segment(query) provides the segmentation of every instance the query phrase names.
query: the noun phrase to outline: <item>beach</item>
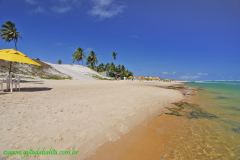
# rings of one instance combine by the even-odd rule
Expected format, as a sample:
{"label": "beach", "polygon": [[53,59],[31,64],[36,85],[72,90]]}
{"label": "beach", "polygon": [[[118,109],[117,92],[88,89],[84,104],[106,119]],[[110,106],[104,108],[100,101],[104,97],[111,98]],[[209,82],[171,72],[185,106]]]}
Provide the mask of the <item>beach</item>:
{"label": "beach", "polygon": [[106,0],[0,0],[0,160],[240,160],[240,44],[240,9],[240,1],[235,0],[215,1],[202,0],[198,1],[168,1],[164,0],[142,1]]}
{"label": "beach", "polygon": [[1,137],[0,142],[0,148],[1,154],[6,150],[47,149],[52,148],[59,150],[73,149],[79,151],[78,155],[52,156],[40,156],[35,158],[42,159],[85,159],[95,153],[96,149],[106,143],[116,141],[122,136],[126,134],[139,125],[144,123],[164,112],[166,106],[170,106],[174,103],[183,99],[183,94],[176,90],[163,88],[175,84],[175,82],[155,82],[133,81],[90,81],[68,80],[41,80],[39,81],[28,81],[21,84],[21,92],[5,93],[0,93],[0,123],[1,127],[0,132]]}
{"label": "beach", "polygon": [[[240,156],[240,148],[239,144],[240,140],[240,121],[239,116],[240,112],[239,103],[239,93],[240,83],[236,81],[230,82],[221,81],[223,82],[211,82],[189,83],[185,84],[186,89],[192,92],[192,95],[187,96],[180,102],[174,103],[175,107],[167,107],[168,111],[148,121],[137,126],[133,130],[121,137],[121,139],[117,141],[107,143],[98,149],[95,155],[91,156],[88,160],[104,160],[108,159],[121,160],[130,160],[134,159],[141,160],[154,160],[158,159],[171,160],[191,160],[195,159],[202,160],[211,159],[238,160]],[[189,86],[194,88],[190,89]]]}

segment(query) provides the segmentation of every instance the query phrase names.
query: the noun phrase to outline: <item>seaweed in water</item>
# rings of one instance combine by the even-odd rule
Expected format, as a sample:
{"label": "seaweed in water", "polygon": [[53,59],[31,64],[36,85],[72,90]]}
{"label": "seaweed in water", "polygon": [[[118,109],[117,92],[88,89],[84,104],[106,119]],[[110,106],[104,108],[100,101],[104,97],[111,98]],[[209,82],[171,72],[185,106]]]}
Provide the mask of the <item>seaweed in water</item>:
{"label": "seaweed in water", "polygon": [[174,103],[176,107],[168,108],[167,109],[172,112],[167,112],[166,114],[170,115],[181,116],[183,115],[179,113],[184,109],[183,103],[181,102],[176,102],[178,103]]}
{"label": "seaweed in water", "polygon": [[179,116],[183,116],[179,113],[179,109],[175,108],[168,108],[169,111],[172,111],[170,112],[165,113],[165,114]]}
{"label": "seaweed in water", "polygon": [[202,118],[211,119],[217,118],[217,116],[215,115],[202,110],[199,106],[200,105],[194,104],[192,104],[187,102],[181,101],[183,102],[178,102],[173,104],[178,108],[168,108],[168,110],[172,112],[168,113],[165,113],[171,115],[182,116],[182,115],[184,112],[186,116],[190,119],[198,119]]}
{"label": "seaweed in water", "polygon": [[238,128],[232,128],[232,131],[236,133],[240,134],[240,127]]}
{"label": "seaweed in water", "polygon": [[240,107],[231,106],[233,107],[228,107],[228,108],[236,111],[240,111]]}
{"label": "seaweed in water", "polygon": [[213,119],[217,118],[217,116],[213,114],[206,112],[205,112],[201,110],[194,110],[196,111],[192,111],[188,114],[188,118],[193,119],[201,119],[199,118]]}
{"label": "seaweed in water", "polygon": [[228,97],[222,96],[217,96],[216,99],[228,99]]}
{"label": "seaweed in water", "polygon": [[189,106],[191,107],[191,111],[189,113],[187,117],[191,119],[198,119],[202,118],[209,119],[213,119],[217,118],[217,116],[211,113],[209,113],[203,110],[198,106],[196,105],[191,105],[193,106]]}

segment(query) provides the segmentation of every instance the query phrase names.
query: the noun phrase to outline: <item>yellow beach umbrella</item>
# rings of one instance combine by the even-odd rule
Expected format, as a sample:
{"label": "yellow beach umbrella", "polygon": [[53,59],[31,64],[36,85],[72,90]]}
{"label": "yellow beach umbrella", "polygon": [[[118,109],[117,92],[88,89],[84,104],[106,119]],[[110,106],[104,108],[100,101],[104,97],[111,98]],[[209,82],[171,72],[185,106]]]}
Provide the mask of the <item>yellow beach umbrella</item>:
{"label": "yellow beach umbrella", "polygon": [[12,84],[11,75],[12,62],[15,62],[29,64],[38,66],[42,66],[41,65],[28,57],[24,54],[19,51],[12,49],[4,49],[0,50],[0,60],[2,60],[9,61],[10,63],[9,73],[10,81],[9,80],[7,85],[9,90],[9,86],[10,88],[11,93],[12,91],[12,87],[10,87],[10,84]]}
{"label": "yellow beach umbrella", "polygon": [[12,49],[4,49],[0,50],[0,60],[10,61],[11,62],[15,62],[29,64],[38,66],[42,66],[41,65],[28,57],[24,54],[19,51]]}

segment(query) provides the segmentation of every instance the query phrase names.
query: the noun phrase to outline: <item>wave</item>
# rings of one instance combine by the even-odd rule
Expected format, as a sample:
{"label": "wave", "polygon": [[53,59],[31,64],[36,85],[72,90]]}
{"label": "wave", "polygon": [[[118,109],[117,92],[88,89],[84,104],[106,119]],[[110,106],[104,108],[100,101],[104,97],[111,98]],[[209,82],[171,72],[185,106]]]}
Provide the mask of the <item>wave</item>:
{"label": "wave", "polygon": [[193,81],[189,83],[198,83],[201,84],[199,83],[204,84],[220,84],[235,85],[240,85],[240,80],[207,80],[203,81]]}

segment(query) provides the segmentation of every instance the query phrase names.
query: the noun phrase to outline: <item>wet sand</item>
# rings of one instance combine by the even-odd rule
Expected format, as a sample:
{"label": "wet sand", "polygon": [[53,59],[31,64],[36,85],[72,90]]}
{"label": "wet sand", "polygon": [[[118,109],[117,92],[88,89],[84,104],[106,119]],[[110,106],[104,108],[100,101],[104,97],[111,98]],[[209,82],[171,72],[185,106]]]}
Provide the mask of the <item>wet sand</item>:
{"label": "wet sand", "polygon": [[[96,153],[87,160],[146,160],[177,159],[181,159],[180,155],[176,158],[174,150],[178,144],[178,142],[180,143],[183,138],[187,135],[189,130],[185,130],[186,126],[189,120],[184,117],[180,117],[175,115],[170,115],[171,111],[167,109],[165,111],[157,116],[146,122],[136,127],[131,131],[127,134],[122,136],[117,142],[107,143],[98,149]],[[185,101],[192,102],[192,95],[185,95]],[[193,95],[193,92],[189,90],[184,89],[180,89],[183,94],[190,91]],[[165,108],[176,108],[175,104],[170,104]]]}
{"label": "wet sand", "polygon": [[179,119],[173,116],[162,115],[153,119],[149,122],[141,125],[137,127],[132,131],[126,135],[122,136],[120,140],[114,143],[110,143],[106,144],[97,151],[96,154],[89,158],[88,160],[146,160],[156,160],[163,159],[167,157],[170,158],[168,154],[172,152],[172,140],[176,138],[182,130],[185,123],[183,118],[179,122]]}
{"label": "wet sand", "polygon": [[108,143],[98,149],[96,153],[87,160],[191,160],[195,159],[199,160],[214,159],[222,159],[235,160],[240,158],[240,147],[239,145],[240,135],[236,133],[230,128],[228,124],[217,115],[218,111],[218,104],[212,103],[212,98],[204,91],[200,91],[202,95],[198,94],[185,97],[184,103],[177,103],[175,106],[169,106],[171,112],[165,112],[168,114],[162,114],[145,123],[140,125],[127,134],[121,137],[121,139],[113,143]]}

